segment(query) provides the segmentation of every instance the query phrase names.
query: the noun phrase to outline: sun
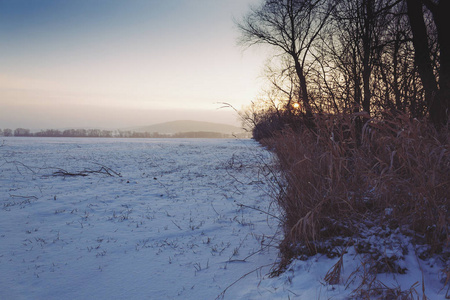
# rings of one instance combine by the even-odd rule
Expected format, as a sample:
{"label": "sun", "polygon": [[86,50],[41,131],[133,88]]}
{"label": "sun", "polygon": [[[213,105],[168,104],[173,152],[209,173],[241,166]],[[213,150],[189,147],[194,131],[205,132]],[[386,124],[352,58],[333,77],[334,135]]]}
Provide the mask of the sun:
{"label": "sun", "polygon": [[296,101],[293,105],[292,104],[293,108],[297,110],[298,109],[300,109],[300,104],[297,102]]}

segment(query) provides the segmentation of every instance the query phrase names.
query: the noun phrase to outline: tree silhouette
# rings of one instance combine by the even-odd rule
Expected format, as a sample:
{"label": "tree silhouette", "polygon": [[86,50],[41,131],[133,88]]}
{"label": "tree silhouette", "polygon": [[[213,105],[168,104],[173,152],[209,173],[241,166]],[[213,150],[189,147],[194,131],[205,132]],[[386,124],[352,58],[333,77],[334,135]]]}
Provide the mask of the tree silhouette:
{"label": "tree silhouette", "polygon": [[[289,109],[289,103],[299,102],[308,120],[316,113],[338,113],[345,112],[358,113],[356,125],[361,129],[364,121],[371,117],[380,118],[387,110],[394,115],[398,112],[407,113],[412,117],[421,118],[427,115],[437,128],[448,123],[450,96],[450,36],[446,32],[450,26],[450,1],[436,0],[264,0],[260,6],[255,7],[237,24],[241,34],[240,42],[247,47],[258,44],[267,45],[275,50],[272,62],[279,65],[270,68],[279,74],[271,72],[269,80],[272,87],[279,90],[278,95],[286,101],[285,109]],[[276,93],[269,89],[268,97],[274,105],[281,99],[272,99]],[[273,111],[279,115],[280,111],[276,108],[265,112]]]}
{"label": "tree silhouette", "polygon": [[326,1],[310,0],[286,0],[282,1],[272,0],[266,0],[260,7],[252,9],[251,12],[237,25],[241,32],[241,42],[245,45],[264,44],[272,46],[283,55],[289,58],[290,65],[295,71],[299,85],[298,93],[297,97],[302,103],[308,118],[312,117],[311,99],[308,90],[307,77],[307,70],[309,61],[307,59],[315,41],[329,18],[332,7]]}

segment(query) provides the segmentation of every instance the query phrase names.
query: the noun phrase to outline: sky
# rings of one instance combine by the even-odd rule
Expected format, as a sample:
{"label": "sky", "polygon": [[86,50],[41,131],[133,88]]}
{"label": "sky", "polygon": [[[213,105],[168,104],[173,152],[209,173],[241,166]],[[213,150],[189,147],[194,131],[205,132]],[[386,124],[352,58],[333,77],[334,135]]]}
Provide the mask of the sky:
{"label": "sky", "polygon": [[239,110],[256,98],[261,89],[261,76],[266,55],[257,49],[246,49],[238,45],[239,33],[233,20],[238,20],[248,12],[250,5],[258,5],[258,0],[9,0],[0,0],[0,128],[25,128],[36,129],[93,127],[114,129],[135,126],[140,126],[176,120],[196,120],[240,125],[233,109],[221,109],[220,102],[228,102]]}

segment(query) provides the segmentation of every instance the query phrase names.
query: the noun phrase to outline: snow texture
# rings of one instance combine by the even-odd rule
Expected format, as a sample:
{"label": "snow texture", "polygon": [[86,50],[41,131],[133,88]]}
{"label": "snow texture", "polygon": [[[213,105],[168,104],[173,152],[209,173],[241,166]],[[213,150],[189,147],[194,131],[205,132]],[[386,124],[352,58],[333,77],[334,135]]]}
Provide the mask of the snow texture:
{"label": "snow texture", "polygon": [[[294,261],[285,273],[275,279],[267,276],[278,257],[277,243],[282,238],[277,218],[266,214],[279,215],[272,202],[273,184],[273,160],[270,153],[251,140],[118,139],[20,138],[4,138],[0,153],[0,299],[273,299],[345,299],[360,284],[353,271],[361,265],[361,258],[350,247],[343,258],[344,270],[340,284],[328,285],[323,279],[339,258],[330,259],[320,256]],[[384,276],[385,285],[409,289],[417,280],[421,284],[415,288],[422,297],[422,274],[426,284],[426,294],[429,299],[443,299],[446,291],[440,281],[439,263],[418,261],[413,249],[409,249],[403,260],[408,271],[406,275]],[[355,279],[347,289],[345,283],[352,275]],[[386,255],[396,255],[393,250]]]}

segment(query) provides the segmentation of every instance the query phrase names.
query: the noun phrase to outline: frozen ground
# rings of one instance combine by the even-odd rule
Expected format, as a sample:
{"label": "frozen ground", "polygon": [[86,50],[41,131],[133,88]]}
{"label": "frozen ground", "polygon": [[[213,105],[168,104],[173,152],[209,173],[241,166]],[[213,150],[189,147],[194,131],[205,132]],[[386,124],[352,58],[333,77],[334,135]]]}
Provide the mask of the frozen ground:
{"label": "frozen ground", "polygon": [[[267,167],[272,165],[270,154],[251,140],[99,139],[39,138],[4,138],[0,150],[0,299],[217,299],[343,299],[361,283],[361,274],[352,272],[361,264],[361,258],[350,248],[343,258],[342,279],[334,285],[325,284],[324,277],[338,259],[316,256],[304,261],[294,261],[286,272],[276,279],[266,276],[277,257],[276,241],[272,241],[278,230],[278,220],[258,210],[276,214],[270,198],[272,176]],[[409,271],[406,275],[386,276],[382,281],[389,287],[413,288],[422,298],[422,277],[426,286],[426,295],[431,299],[444,299],[446,290],[442,290],[442,275],[439,271],[440,262],[417,260],[412,247],[403,260]],[[398,238],[406,247],[410,247],[406,238]],[[347,289],[344,282],[353,277]]]}

